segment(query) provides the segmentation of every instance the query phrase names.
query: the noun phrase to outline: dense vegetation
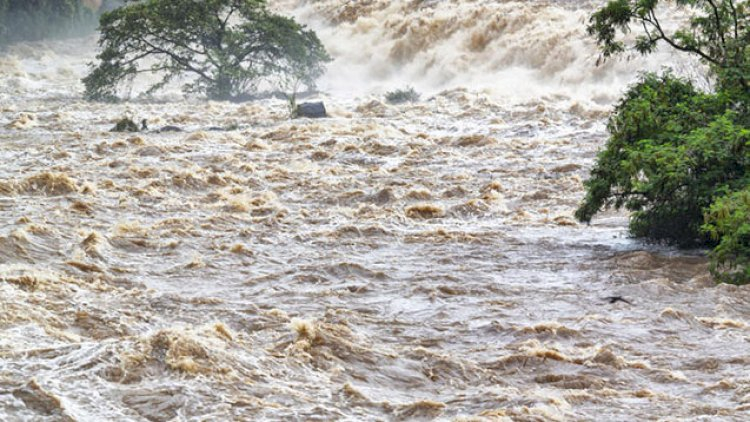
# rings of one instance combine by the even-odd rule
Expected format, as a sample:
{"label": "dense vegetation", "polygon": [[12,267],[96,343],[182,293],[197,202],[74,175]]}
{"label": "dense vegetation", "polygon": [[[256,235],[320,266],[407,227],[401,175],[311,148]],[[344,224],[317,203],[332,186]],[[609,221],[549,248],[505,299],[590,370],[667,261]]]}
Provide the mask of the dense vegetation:
{"label": "dense vegetation", "polygon": [[386,101],[390,104],[400,104],[419,101],[421,95],[412,87],[406,87],[406,88],[394,90],[386,93],[385,96]]}
{"label": "dense vegetation", "polygon": [[750,188],[746,187],[744,189],[717,199],[711,206],[707,214],[704,229],[718,244],[711,253],[711,269],[721,281],[737,284],[746,284],[750,278]]}
{"label": "dense vegetation", "polygon": [[742,284],[750,282],[750,114],[748,107],[750,71],[747,48],[750,39],[749,12],[745,1],[723,0],[684,0],[676,2],[677,6],[694,12],[687,27],[668,33],[661,24],[657,8],[662,3],[657,0],[612,0],[592,16],[588,32],[596,37],[605,59],[629,49],[623,37],[633,25],[644,30],[631,47],[646,55],[662,44],[696,56],[709,66],[716,87],[714,92],[700,92],[688,81],[677,78],[668,73],[661,75],[647,74],[625,94],[609,120],[610,137],[586,183],[587,195],[576,214],[579,220],[589,222],[596,213],[607,207],[624,207],[632,212],[630,230],[636,236],[685,246],[704,245],[714,247],[711,255],[711,269],[720,281]]}
{"label": "dense vegetation", "polygon": [[147,90],[152,93],[178,77],[191,76],[183,85],[184,92],[206,94],[210,99],[225,100],[241,98],[256,93],[262,85],[288,90],[292,103],[295,92],[302,86],[312,89],[315,81],[324,71],[324,66],[330,59],[315,33],[289,18],[270,13],[264,0],[147,0],[137,2],[104,14],[100,21],[102,52],[97,56],[98,64],[84,80],[86,97],[93,100],[115,100],[121,88],[139,74],[148,73],[158,74],[161,79]]}
{"label": "dense vegetation", "polygon": [[88,2],[81,0],[0,0],[0,44],[29,40],[39,40],[45,38],[78,35],[92,30],[96,27],[97,15],[93,2]]}

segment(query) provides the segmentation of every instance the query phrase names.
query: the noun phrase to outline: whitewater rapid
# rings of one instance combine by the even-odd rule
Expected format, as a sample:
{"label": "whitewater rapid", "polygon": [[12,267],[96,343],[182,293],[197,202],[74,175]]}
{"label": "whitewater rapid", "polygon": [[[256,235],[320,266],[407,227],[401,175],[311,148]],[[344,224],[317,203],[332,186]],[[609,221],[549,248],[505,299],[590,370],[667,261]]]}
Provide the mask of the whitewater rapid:
{"label": "whitewater rapid", "polygon": [[[637,71],[659,71],[671,67],[676,74],[692,77],[704,85],[705,69],[694,60],[666,49],[646,58],[631,53],[603,62],[593,40],[585,33],[590,13],[605,1],[465,1],[455,0],[433,1],[398,1],[370,0],[362,2],[335,0],[316,1],[294,0],[278,0],[270,3],[282,12],[293,14],[317,32],[335,59],[321,85],[326,92],[350,97],[365,92],[382,93],[409,85],[422,92],[433,93],[457,87],[468,87],[509,103],[523,103],[542,99],[550,103],[581,104],[601,109],[608,107],[620,96],[622,89],[632,82]],[[663,24],[670,29],[681,21],[684,15],[668,8]]]}
{"label": "whitewater rapid", "polygon": [[[160,97],[107,105],[84,102],[79,81],[95,53],[93,39],[16,45],[0,56],[0,420],[17,421],[350,420],[565,421],[685,420],[740,421],[750,418],[749,294],[745,288],[712,283],[702,251],[682,251],[640,243],[626,236],[627,215],[607,212],[586,227],[571,217],[583,194],[582,183],[606,137],[606,117],[612,103],[642,67],[662,64],[637,59],[594,66],[598,53],[581,28],[593,4],[571,2],[385,1],[279,1],[272,4],[316,28],[336,59],[320,87],[331,117],[320,120],[288,120],[286,105],[277,99],[238,104],[183,99],[173,90]],[[119,134],[108,131],[123,116],[147,120],[149,127],[179,125],[185,132]],[[423,93],[421,102],[396,106],[384,102],[382,92],[409,84]],[[609,303],[608,296],[622,296],[632,303]]]}

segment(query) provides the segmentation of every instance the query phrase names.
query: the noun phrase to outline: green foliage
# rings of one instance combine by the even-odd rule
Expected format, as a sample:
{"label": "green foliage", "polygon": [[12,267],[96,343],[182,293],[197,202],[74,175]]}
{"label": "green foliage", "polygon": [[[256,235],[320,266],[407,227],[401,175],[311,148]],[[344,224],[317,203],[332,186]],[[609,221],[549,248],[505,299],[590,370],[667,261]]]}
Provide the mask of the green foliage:
{"label": "green foliage", "polygon": [[592,16],[588,30],[600,44],[603,59],[626,51],[628,46],[623,35],[629,32],[632,24],[643,30],[631,47],[643,54],[652,53],[660,43],[696,56],[709,66],[716,81],[716,92],[710,93],[698,92],[690,83],[667,74],[662,76],[647,74],[625,94],[609,119],[610,139],[598,158],[589,180],[585,181],[586,197],[576,213],[578,220],[589,222],[596,213],[607,207],[625,208],[631,211],[630,231],[636,236],[688,246],[703,245],[716,247],[711,253],[711,267],[718,280],[735,283],[750,283],[750,128],[750,98],[748,48],[750,29],[747,2],[730,0],[679,0],[675,4],[692,12],[688,26],[669,33],[663,28],[657,15],[659,0],[612,0]]}
{"label": "green foliage", "polygon": [[401,104],[409,102],[415,102],[419,101],[420,97],[419,93],[412,87],[407,87],[405,88],[396,90],[386,93],[385,97],[387,102],[391,104]]}
{"label": "green foliage", "polygon": [[93,30],[96,25],[96,12],[87,7],[82,0],[0,0],[0,45],[18,41],[35,40],[54,37],[77,35]]}
{"label": "green foliage", "polygon": [[316,79],[323,73],[325,64],[330,59],[315,33],[298,24],[292,19],[269,13],[264,0],[147,0],[125,6],[103,15],[100,22],[102,52],[97,56],[99,63],[84,80],[86,97],[93,100],[115,100],[120,87],[140,73],[153,73],[161,75],[161,80],[149,88],[149,93],[158,90],[178,76],[192,75],[193,79],[182,87],[186,92],[203,93],[212,99],[227,100],[256,92],[262,83],[290,86],[296,91],[301,84],[312,88]]}
{"label": "green foliage", "polygon": [[636,236],[685,245],[701,244],[706,241],[700,230],[703,220],[703,212],[716,196],[744,186],[750,163],[750,150],[747,144],[750,139],[750,131],[737,123],[738,115],[729,109],[730,103],[724,95],[698,93],[690,83],[669,75],[659,76],[648,74],[628,91],[610,118],[608,128],[611,135],[606,147],[600,154],[589,179],[585,183],[588,195],[576,213],[577,219],[588,222],[600,209],[612,206],[616,208],[624,207],[632,211],[630,231]]}
{"label": "green foliage", "polygon": [[[631,31],[631,26],[641,29],[642,33],[636,37],[631,47],[642,54],[652,53],[660,43],[664,43],[677,50],[694,55],[710,66],[719,83],[722,90],[746,94],[750,91],[750,62],[747,50],[747,45],[750,38],[750,11],[745,0],[679,0],[672,2],[653,0],[610,0],[607,4],[592,15],[588,29],[589,34],[595,37],[600,47],[604,59],[625,52],[628,46],[624,36]],[[659,6],[669,3],[692,13],[687,25],[672,31],[666,30],[659,17]]]}
{"label": "green foliage", "polygon": [[706,215],[706,223],[703,228],[718,244],[711,253],[711,270],[718,279],[724,282],[735,284],[745,284],[750,283],[750,188],[746,187],[744,189],[729,195],[719,198],[710,208]]}

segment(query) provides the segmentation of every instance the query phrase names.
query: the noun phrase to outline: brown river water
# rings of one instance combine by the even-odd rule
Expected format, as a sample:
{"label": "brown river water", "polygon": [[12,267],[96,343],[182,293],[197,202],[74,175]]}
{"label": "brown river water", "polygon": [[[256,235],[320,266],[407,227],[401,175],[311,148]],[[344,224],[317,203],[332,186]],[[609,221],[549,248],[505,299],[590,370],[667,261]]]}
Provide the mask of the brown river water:
{"label": "brown river water", "polygon": [[[579,225],[571,217],[583,194],[582,183],[606,137],[605,120],[612,103],[641,68],[680,63],[664,51],[651,59],[615,62],[596,68],[597,52],[581,28],[592,5],[574,2],[404,1],[278,1],[271,4],[316,28],[336,59],[321,85],[331,118],[288,120],[283,100],[233,104],[183,99],[174,91],[156,99],[105,105],[81,101],[79,80],[95,53],[94,39],[16,45],[0,55],[0,421],[224,421],[281,420],[408,421],[741,421],[750,419],[750,294],[747,288],[713,284],[703,253],[644,244],[627,237],[625,213],[604,213],[591,226]],[[179,125],[185,132],[120,134],[108,131],[121,116],[148,120],[149,126]],[[382,92],[409,83],[425,94],[419,103],[395,106],[383,103]],[[623,296],[628,302],[609,303],[608,296]]]}

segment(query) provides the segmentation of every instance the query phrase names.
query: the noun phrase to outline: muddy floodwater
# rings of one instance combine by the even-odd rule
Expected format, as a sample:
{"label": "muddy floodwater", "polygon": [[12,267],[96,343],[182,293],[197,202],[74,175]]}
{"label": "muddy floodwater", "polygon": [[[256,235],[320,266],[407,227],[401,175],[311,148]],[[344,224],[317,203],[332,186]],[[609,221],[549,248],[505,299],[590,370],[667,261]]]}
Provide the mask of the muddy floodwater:
{"label": "muddy floodwater", "polygon": [[[93,39],[18,45],[0,54],[0,421],[250,421],[254,420],[439,421],[750,421],[750,290],[712,282],[703,253],[644,244],[627,237],[627,214],[607,212],[585,227],[571,217],[584,192],[582,184],[606,138],[606,117],[612,103],[645,61],[623,62],[595,68],[596,50],[584,37],[581,23],[590,9],[573,8],[570,2],[366,2],[354,11],[342,1],[310,2],[274,2],[318,30],[336,59],[322,86],[330,118],[288,120],[285,102],[274,99],[238,104],[182,99],[178,94],[107,105],[81,101],[79,80],[95,52]],[[424,93],[421,102],[395,106],[383,102],[382,88],[392,88],[399,74],[393,69],[370,69],[357,93],[348,84],[368,27],[384,42],[371,44],[408,74],[429,63],[441,67],[440,74],[408,79]],[[129,134],[108,132],[123,115],[146,120],[151,131]],[[527,39],[558,52],[528,58],[518,47]],[[380,18],[400,7],[404,28]],[[477,40],[471,25],[487,30],[497,20],[490,39]],[[463,26],[442,18],[453,5]],[[560,27],[549,32],[539,16],[547,16]],[[494,69],[502,78],[471,79]],[[165,125],[179,126],[183,132],[156,132]],[[353,46],[335,44],[336,37],[349,39]],[[438,53],[457,50],[453,58]]]}

